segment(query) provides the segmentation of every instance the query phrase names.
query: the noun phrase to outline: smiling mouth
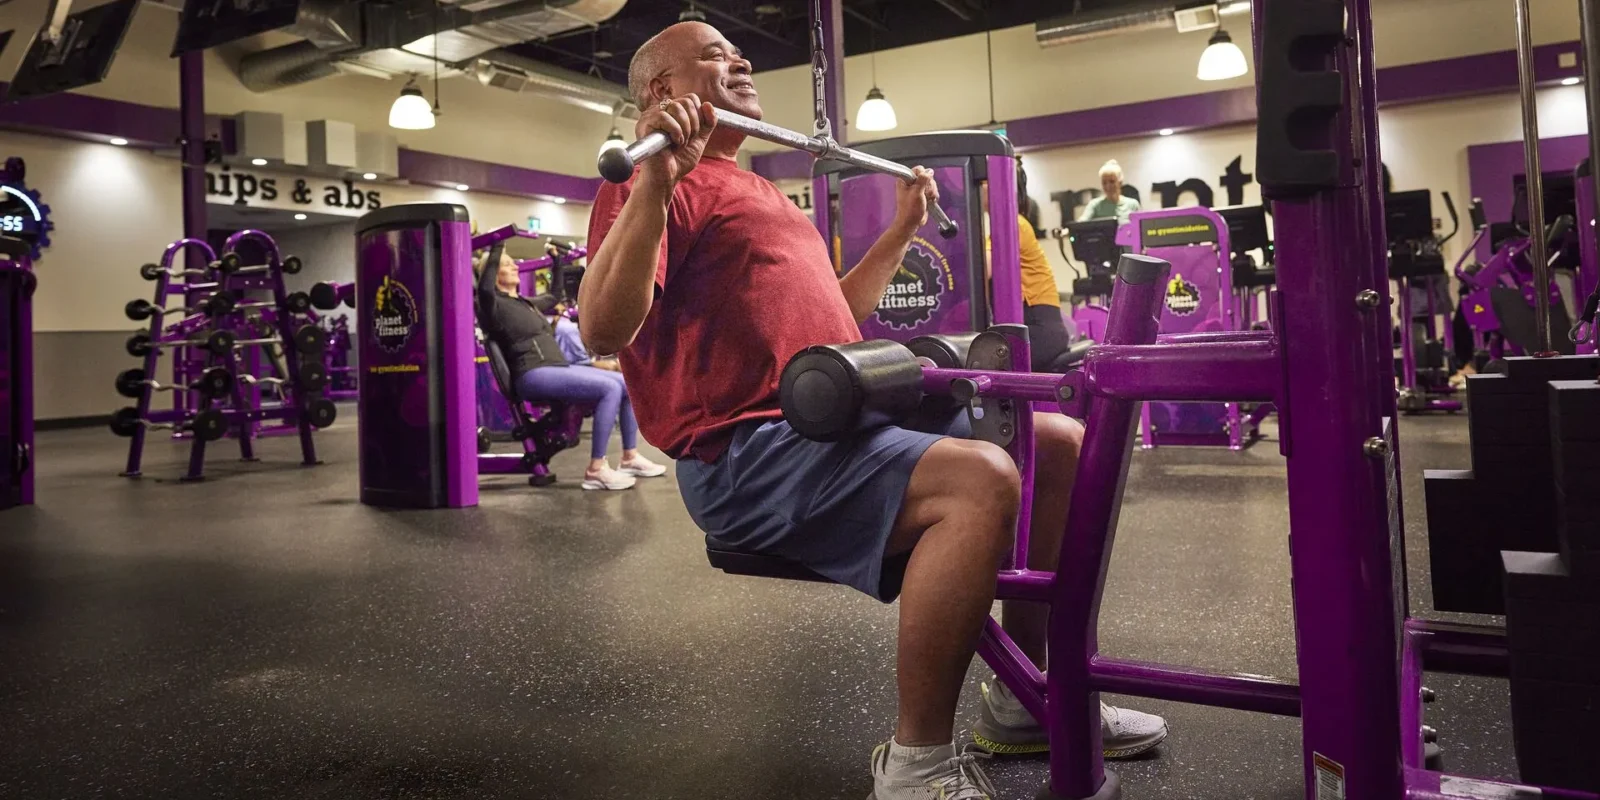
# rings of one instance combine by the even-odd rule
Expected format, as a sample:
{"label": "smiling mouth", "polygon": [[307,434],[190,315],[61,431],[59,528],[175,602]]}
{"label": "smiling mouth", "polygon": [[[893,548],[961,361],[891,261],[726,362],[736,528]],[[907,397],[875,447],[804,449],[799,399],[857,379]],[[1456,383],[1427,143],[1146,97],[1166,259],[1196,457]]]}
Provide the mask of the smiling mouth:
{"label": "smiling mouth", "polygon": [[728,84],[729,90],[737,92],[748,91],[753,93],[755,89],[753,82],[747,81],[741,81]]}

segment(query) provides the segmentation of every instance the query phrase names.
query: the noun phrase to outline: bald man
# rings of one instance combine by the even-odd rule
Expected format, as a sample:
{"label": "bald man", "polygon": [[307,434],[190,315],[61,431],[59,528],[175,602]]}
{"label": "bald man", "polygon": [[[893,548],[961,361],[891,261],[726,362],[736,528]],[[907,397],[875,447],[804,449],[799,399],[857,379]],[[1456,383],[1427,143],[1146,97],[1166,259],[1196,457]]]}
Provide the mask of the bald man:
{"label": "bald man", "polygon": [[[894,219],[861,261],[839,279],[817,228],[774,185],[735,163],[743,135],[715,125],[714,107],[761,119],[759,98],[743,53],[710,25],[689,21],[668,28],[637,50],[630,67],[629,88],[642,111],[635,135],[664,131],[675,146],[641,164],[628,184],[603,186],[591,212],[589,266],[580,291],[584,341],[593,354],[618,354],[628,384],[645,402],[637,412],[644,436],[677,460],[678,484],[690,514],[716,547],[783,556],[886,602],[901,599],[898,638],[899,719],[893,739],[873,751],[871,763],[875,800],[978,800],[994,793],[971,753],[957,754],[952,742],[954,711],[981,627],[993,604],[997,570],[1010,549],[1020,498],[1019,472],[1001,447],[974,440],[964,413],[873,430],[835,444],[806,441],[783,421],[778,399],[779,374],[792,355],[812,345],[859,342],[859,323],[874,311],[938,193],[929,170],[915,167],[916,183],[900,187]],[[1037,415],[1038,457],[1030,567],[1055,569],[1081,440],[1081,425],[1059,414]],[[1043,752],[1049,746],[1043,730],[999,683],[988,688],[974,734],[981,747],[1003,753]],[[1102,706],[1102,733],[1107,755],[1130,755],[1154,747],[1167,733],[1161,718]],[[1006,603],[1004,627],[1042,670],[1045,666],[1046,609]]]}

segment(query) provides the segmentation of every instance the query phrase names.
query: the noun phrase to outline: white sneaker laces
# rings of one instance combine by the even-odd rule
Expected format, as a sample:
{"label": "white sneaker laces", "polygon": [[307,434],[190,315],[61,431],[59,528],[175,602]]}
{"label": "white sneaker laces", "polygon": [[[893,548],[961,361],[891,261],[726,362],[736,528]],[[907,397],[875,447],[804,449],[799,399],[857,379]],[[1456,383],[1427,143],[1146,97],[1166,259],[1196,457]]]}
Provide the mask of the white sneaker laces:
{"label": "white sneaker laces", "polygon": [[998,792],[978,763],[979,758],[989,759],[991,755],[983,751],[974,749],[969,745],[957,756],[944,762],[943,767],[954,770],[932,783],[941,789],[941,800],[991,800]]}

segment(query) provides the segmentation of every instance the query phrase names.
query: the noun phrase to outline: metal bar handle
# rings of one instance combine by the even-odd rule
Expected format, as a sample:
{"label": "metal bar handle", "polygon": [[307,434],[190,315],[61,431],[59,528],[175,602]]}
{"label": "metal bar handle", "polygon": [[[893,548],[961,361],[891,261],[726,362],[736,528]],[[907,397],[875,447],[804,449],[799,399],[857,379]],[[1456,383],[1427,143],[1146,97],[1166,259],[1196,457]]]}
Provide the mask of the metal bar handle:
{"label": "metal bar handle", "polygon": [[[840,161],[870,171],[893,176],[909,183],[915,178],[911,168],[899,163],[876,157],[842,145],[830,138],[814,137],[721,109],[714,109],[718,125],[730,128],[751,137],[810,153],[818,159]],[[669,148],[671,139],[662,131],[653,131],[625,148],[612,148],[601,154],[598,161],[599,173],[611,183],[624,183],[631,177],[637,164]],[[959,232],[959,227],[937,203],[929,203],[929,210],[944,238],[951,238]]]}

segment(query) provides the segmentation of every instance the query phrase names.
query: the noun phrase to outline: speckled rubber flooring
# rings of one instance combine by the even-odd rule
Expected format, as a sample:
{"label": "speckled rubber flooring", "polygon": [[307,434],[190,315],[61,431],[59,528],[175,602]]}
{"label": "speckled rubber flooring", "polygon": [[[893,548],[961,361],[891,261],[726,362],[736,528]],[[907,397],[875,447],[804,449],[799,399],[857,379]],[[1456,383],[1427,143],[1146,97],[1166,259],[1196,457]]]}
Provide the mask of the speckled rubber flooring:
{"label": "speckled rubber flooring", "polygon": [[[838,587],[726,576],[711,569],[669,475],[622,493],[581,492],[575,482],[584,454],[568,450],[555,464],[569,481],[537,491],[513,476],[487,479],[480,508],[451,512],[385,512],[357,504],[354,426],[343,422],[317,438],[327,465],[303,470],[289,438],[264,443],[259,464],[238,464],[222,446],[206,484],[176,483],[185,449],[162,441],[151,445],[143,481],[117,479],[126,444],[98,428],[40,434],[39,506],[0,513],[0,798],[597,798],[860,799],[869,792],[868,751],[891,732],[895,610]],[[1185,448],[1135,454],[1102,617],[1102,647],[1108,654],[1294,677],[1282,460],[1271,441],[1242,454]],[[1137,699],[1133,705],[1166,715],[1174,733],[1154,757],[1120,765],[1126,799],[1301,798],[1297,720]],[[1506,686],[1498,681],[1433,675],[1440,701],[1428,710],[1453,772],[1513,775]],[[1428,608],[1420,483],[1422,468],[1467,466],[1465,417],[1407,419],[1402,430],[1414,600]],[[1002,798],[1031,798],[1045,775],[1042,760],[992,764]],[[971,724],[984,667],[974,664],[958,724]]]}

